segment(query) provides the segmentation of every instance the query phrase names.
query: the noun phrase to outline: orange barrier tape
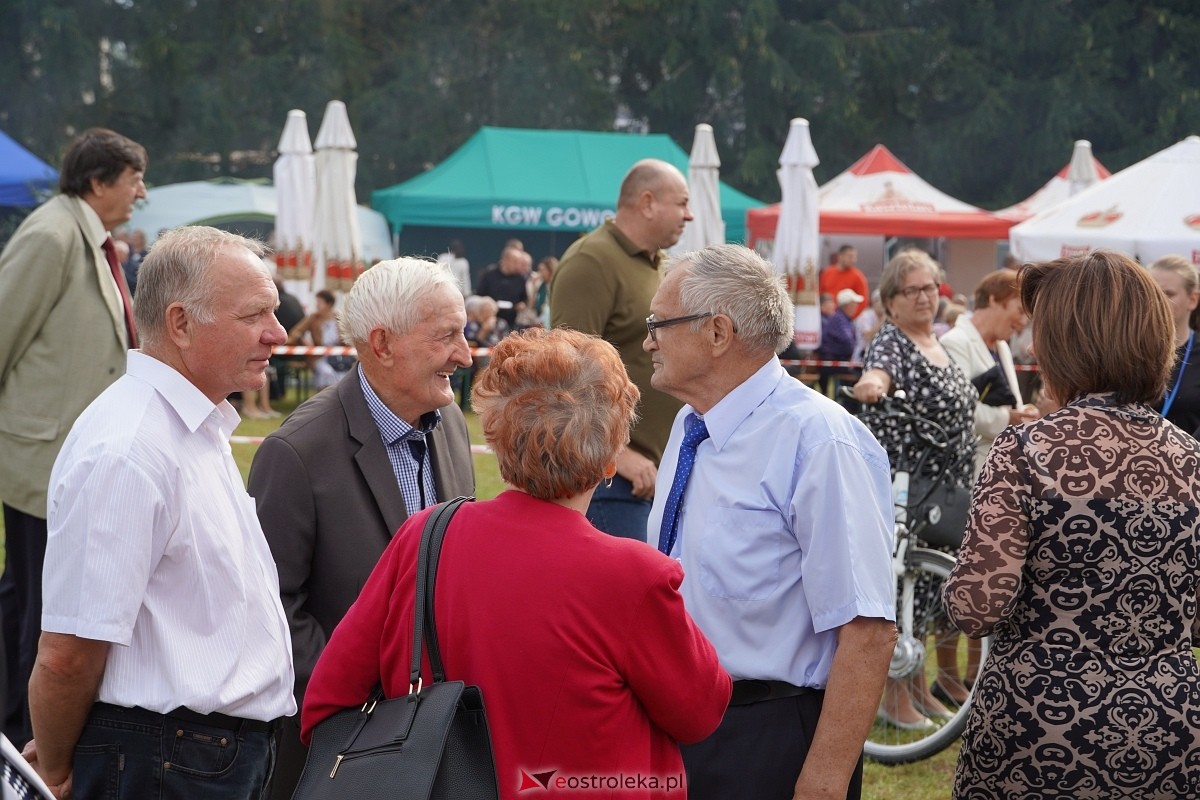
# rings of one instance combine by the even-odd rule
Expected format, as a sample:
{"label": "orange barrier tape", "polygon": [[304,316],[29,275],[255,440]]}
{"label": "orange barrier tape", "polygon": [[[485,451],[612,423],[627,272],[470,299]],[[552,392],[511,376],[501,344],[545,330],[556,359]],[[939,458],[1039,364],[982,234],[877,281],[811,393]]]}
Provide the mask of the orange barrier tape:
{"label": "orange barrier tape", "polygon": [[[273,355],[308,355],[315,356],[338,355],[356,356],[356,349],[351,346],[318,346],[282,345],[273,348]],[[863,365],[861,361],[839,361],[815,359],[780,359],[783,366],[791,366],[854,369],[861,369]],[[1016,364],[1015,369],[1019,372],[1038,372],[1037,364]],[[470,348],[472,357],[485,357],[490,355],[490,348]]]}

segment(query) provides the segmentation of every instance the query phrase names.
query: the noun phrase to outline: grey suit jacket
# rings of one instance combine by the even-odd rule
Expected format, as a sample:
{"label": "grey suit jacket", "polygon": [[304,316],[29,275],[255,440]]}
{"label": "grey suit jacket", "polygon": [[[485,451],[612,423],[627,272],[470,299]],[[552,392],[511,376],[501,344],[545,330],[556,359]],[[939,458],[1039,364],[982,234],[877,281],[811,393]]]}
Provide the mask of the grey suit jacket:
{"label": "grey suit jacket", "polygon": [[[248,487],[278,568],[282,600],[292,633],[298,700],[332,631],[353,603],[390,540],[409,515],[376,424],[363,395],[357,367],[336,384],[304,402],[259,448],[251,465]],[[465,419],[454,403],[441,408],[441,422],[428,439],[438,501],[474,493],[474,471]]]}
{"label": "grey suit jacket", "polygon": [[81,412],[125,371],[127,339],[122,302],[99,242],[90,235],[84,211],[75,199],[60,194],[39,207],[22,223],[0,256],[0,501],[32,516],[46,518],[46,495],[52,466],[70,429]]}

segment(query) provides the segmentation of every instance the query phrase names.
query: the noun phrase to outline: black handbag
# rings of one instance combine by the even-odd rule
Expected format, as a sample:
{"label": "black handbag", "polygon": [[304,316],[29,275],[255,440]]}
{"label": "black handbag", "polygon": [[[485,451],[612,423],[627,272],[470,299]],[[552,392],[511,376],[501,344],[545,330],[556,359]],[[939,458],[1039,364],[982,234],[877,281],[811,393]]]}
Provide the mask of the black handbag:
{"label": "black handbag", "polygon": [[952,548],[956,550],[960,547],[965,531],[971,499],[971,490],[948,484],[941,476],[933,478],[914,475],[909,478],[909,498],[913,505],[910,515],[910,526],[917,537],[932,545]]}
{"label": "black handbag", "polygon": [[[292,800],[357,800],[361,798],[400,797],[415,800],[488,800],[499,796],[489,732],[480,688],[445,679],[433,612],[434,585],[442,542],[451,517],[467,498],[462,497],[439,505],[429,517],[422,534],[417,565],[413,652],[409,695],[386,700],[379,686],[361,707],[345,709],[320,723],[314,730],[306,764]],[[433,674],[433,684],[423,686],[420,674],[424,638]]]}
{"label": "black handbag", "polygon": [[980,403],[990,406],[1016,406],[1016,399],[1000,366],[997,364],[971,379],[972,383],[978,391]]}

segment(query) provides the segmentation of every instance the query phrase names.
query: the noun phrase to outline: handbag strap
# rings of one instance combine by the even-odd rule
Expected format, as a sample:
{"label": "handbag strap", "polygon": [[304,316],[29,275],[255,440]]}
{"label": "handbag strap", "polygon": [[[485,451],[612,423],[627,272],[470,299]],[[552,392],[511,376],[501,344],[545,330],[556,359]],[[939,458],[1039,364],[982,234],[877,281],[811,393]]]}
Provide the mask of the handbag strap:
{"label": "handbag strap", "polygon": [[453,500],[439,504],[429,516],[423,529],[418,555],[414,612],[412,661],[410,673],[410,692],[419,691],[423,641],[427,642],[434,682],[443,682],[445,678],[433,614],[435,581],[442,545],[449,522],[460,506],[475,498],[461,496]]}

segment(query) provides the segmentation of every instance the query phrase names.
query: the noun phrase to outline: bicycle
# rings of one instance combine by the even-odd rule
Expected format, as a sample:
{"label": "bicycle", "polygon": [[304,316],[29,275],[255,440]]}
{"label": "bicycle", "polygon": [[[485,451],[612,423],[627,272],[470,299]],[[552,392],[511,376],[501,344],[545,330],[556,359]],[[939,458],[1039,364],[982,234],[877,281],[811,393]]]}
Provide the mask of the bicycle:
{"label": "bicycle", "polygon": [[905,402],[904,393],[898,391],[891,397],[883,397],[876,406],[866,406],[859,416],[862,420],[877,415],[890,424],[908,427],[920,442],[917,453],[903,452],[892,467],[895,514],[895,541],[892,564],[896,590],[898,639],[889,668],[889,676],[898,688],[920,680],[929,685],[943,677],[936,659],[927,657],[940,647],[954,646],[957,665],[965,674],[970,666],[975,670],[964,678],[969,691],[966,700],[946,718],[930,715],[930,728],[907,729],[888,719],[882,704],[864,747],[865,757],[883,764],[901,764],[926,759],[945,749],[960,737],[965,728],[978,672],[987,658],[988,640],[981,638],[978,659],[968,655],[962,634],[951,626],[941,610],[940,587],[953,568],[956,560],[946,553],[923,546],[922,532],[939,521],[943,509],[934,498],[944,481],[933,480],[919,498],[909,497],[910,477],[918,474],[928,458],[947,450],[947,435],[939,425],[915,415]]}

